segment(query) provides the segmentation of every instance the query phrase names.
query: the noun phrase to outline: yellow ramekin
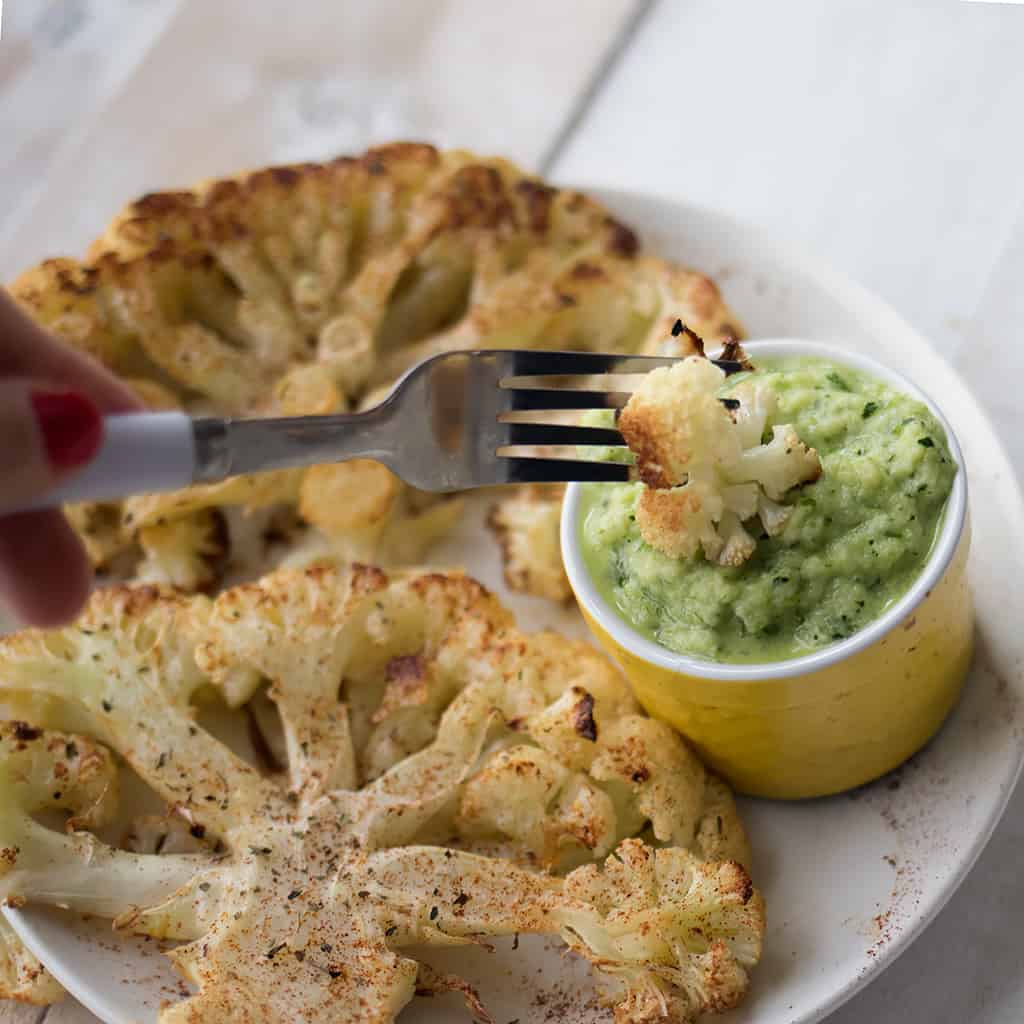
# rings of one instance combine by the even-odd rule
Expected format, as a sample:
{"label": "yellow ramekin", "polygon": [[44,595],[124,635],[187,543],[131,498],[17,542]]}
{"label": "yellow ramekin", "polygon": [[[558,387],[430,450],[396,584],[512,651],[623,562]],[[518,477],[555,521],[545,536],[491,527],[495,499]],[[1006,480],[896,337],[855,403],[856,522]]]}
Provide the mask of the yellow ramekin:
{"label": "yellow ramekin", "polygon": [[594,635],[625,672],[639,701],[651,715],[669,723],[687,737],[708,765],[744,794],[789,799],[823,796],[856,787],[894,768],[919,749],[936,733],[959,697],[970,666],[973,636],[973,608],[966,572],[969,537],[966,473],[961,449],[947,419],[933,401],[905,378],[867,357],[811,342],[787,339],[748,343],[752,357],[818,356],[867,373],[924,402],[943,426],[958,471],[934,548],[918,580],[882,617],[847,639],[803,657],[780,662],[745,665],[715,663],[670,652],[633,629],[601,596],[585,568],[579,540],[581,484],[569,485],[561,522],[561,543],[567,574],[582,612]]}

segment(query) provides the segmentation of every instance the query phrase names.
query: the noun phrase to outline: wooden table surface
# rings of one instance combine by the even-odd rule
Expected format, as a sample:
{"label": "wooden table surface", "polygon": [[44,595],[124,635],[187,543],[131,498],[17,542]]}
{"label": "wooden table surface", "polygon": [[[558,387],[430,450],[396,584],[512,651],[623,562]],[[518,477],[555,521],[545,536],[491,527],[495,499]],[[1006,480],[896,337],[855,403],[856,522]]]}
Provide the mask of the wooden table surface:
{"label": "wooden table surface", "polygon": [[[718,206],[808,245],[892,302],[959,368],[999,424],[1019,472],[1024,463],[1024,434],[1012,384],[1024,365],[1024,58],[1024,5],[902,0],[687,0],[520,0],[516,5],[454,0],[345,0],[331,4],[185,0],[14,0],[6,5],[0,52],[0,160],[6,200],[0,212],[0,271],[6,277],[37,258],[82,248],[126,196],[268,161],[323,157],[401,136],[506,154],[563,182],[630,186]],[[829,1019],[831,1024],[903,1020],[933,1024],[1017,1024],[1024,1019],[1024,892],[1019,866],[1024,836],[1024,792],[1019,792],[975,870],[924,936],[883,976]],[[47,1010],[0,1004],[0,1024],[95,1024],[95,1019],[71,1000]]]}

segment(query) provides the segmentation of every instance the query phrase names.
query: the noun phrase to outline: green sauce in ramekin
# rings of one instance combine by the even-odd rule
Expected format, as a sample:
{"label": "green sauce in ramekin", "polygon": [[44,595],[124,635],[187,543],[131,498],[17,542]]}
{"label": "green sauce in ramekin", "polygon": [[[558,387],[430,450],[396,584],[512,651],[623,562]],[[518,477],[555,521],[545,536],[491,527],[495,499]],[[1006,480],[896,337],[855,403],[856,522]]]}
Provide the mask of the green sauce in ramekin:
{"label": "green sauce in ramekin", "polygon": [[[924,568],[939,529],[957,469],[941,426],[923,403],[866,374],[815,357],[759,360],[758,376],[770,382],[779,400],[773,422],[792,424],[803,441],[818,450],[823,468],[822,478],[786,496],[794,510],[781,534],[772,538],[760,535],[754,556],[737,568],[724,567],[701,558],[671,559],[644,543],[634,516],[642,484],[586,485],[581,507],[580,542],[587,569],[605,600],[635,629],[671,651],[714,661],[736,663],[772,662],[798,657],[848,637],[881,616],[908,589]],[[745,375],[728,378],[722,392],[725,396]]]}

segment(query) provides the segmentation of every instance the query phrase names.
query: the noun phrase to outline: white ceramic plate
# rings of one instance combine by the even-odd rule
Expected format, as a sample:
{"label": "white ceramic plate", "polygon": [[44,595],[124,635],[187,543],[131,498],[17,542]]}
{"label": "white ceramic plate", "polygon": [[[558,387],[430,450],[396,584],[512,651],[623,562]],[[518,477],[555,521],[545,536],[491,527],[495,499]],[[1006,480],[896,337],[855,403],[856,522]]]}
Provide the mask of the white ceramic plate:
{"label": "white ceramic plate", "polygon": [[[1024,574],[1024,541],[1008,524],[1024,522],[1024,508],[1014,475],[991,426],[963,384],[920,336],[882,302],[815,259],[721,214],[665,199],[590,188],[639,231],[650,249],[702,269],[716,277],[753,337],[801,336],[869,353],[911,377],[942,406],[959,436],[969,470],[974,539],[970,568],[978,609],[978,652],[964,698],[936,740],[901,770],[853,794],[794,805],[748,800],[741,805],[755,851],[754,877],[767,899],[769,924],[764,956],[745,1006],[723,1019],[735,1024],[809,1024],[822,1019],[893,961],[934,917],[968,872],[999,819],[1018,775],[1024,749],[1024,633],[1015,621],[1014,589]],[[162,1001],[174,997],[181,985],[151,945],[121,940],[104,928],[44,910],[4,911],[26,941],[77,998],[110,1024],[151,1024]],[[531,1024],[554,1020],[570,1024],[610,1019],[596,1008],[586,969],[546,942],[524,942],[515,954],[506,942],[493,954],[462,950],[430,958],[478,982],[496,1019]],[[583,629],[575,612],[556,613],[548,603],[506,593],[493,544],[484,539],[479,501],[456,536],[434,555],[434,563],[464,566],[510,601],[525,626]],[[400,1018],[407,1023],[468,1018],[456,1000],[416,1000]]]}

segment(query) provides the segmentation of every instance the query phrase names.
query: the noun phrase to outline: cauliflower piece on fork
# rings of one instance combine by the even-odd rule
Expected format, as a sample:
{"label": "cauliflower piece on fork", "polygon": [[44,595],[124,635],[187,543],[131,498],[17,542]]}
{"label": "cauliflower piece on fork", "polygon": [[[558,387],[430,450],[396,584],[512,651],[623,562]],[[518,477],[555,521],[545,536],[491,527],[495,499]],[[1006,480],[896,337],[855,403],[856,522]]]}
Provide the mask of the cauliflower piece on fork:
{"label": "cauliflower piece on fork", "polygon": [[753,554],[757,543],[743,525],[756,517],[769,537],[782,531],[790,513],[788,507],[778,503],[793,487],[816,480],[822,472],[818,453],[800,440],[792,426],[773,424],[771,441],[761,443],[775,409],[775,396],[769,385],[754,378],[739,385],[724,404],[719,397],[725,373],[702,354],[689,356],[672,366],[656,369],[646,376],[621,413],[618,424],[630,449],[636,454],[638,474],[646,486],[637,504],[637,522],[644,541],[672,558],[689,558],[701,551],[706,558],[725,566],[739,566]]}

